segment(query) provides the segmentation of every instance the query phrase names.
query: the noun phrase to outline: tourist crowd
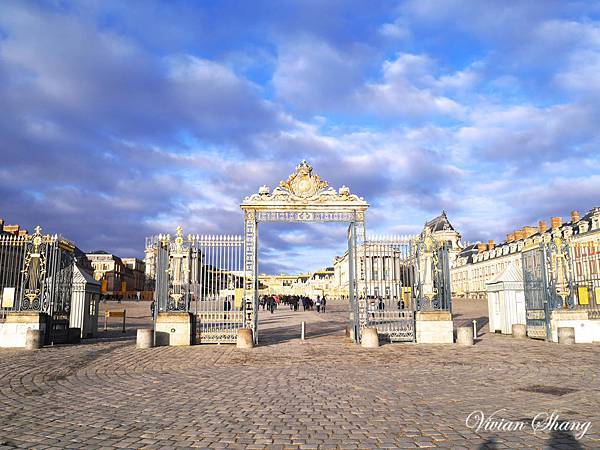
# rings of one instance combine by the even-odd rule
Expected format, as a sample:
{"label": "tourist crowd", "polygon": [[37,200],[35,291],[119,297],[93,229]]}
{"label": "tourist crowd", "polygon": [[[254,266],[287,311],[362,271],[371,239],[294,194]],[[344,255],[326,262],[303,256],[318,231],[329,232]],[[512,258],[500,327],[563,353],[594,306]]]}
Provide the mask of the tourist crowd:
{"label": "tourist crowd", "polygon": [[318,313],[325,312],[327,301],[325,295],[321,296],[317,296],[314,300],[308,296],[288,295],[262,295],[259,299],[259,303],[263,310],[268,310],[272,313],[276,310],[279,305],[289,306],[290,310],[298,311],[300,306],[301,304],[304,311],[316,309]]}

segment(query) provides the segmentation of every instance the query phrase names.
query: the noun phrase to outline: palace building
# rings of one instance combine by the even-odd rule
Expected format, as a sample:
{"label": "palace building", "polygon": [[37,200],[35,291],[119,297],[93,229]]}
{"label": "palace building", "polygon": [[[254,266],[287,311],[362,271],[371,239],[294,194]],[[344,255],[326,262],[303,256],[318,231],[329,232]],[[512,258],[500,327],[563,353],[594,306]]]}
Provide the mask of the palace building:
{"label": "palace building", "polygon": [[451,264],[451,279],[453,296],[469,298],[484,298],[486,294],[486,283],[512,263],[520,270],[522,266],[522,251],[557,238],[569,240],[574,248],[575,275],[592,274],[599,278],[600,270],[596,260],[584,261],[587,257],[600,251],[600,207],[594,207],[583,216],[577,211],[572,211],[570,221],[564,222],[561,217],[552,217],[548,228],[544,220],[540,220],[537,227],[526,226],[509,234],[504,242],[497,244],[491,240],[487,243],[480,243],[467,246],[460,252]]}
{"label": "palace building", "polygon": [[260,275],[258,278],[260,284],[259,295],[290,295],[307,296],[315,299],[317,296],[336,297],[337,293],[334,280],[334,267],[328,267],[311,273],[307,273],[296,275]]}
{"label": "palace building", "polygon": [[[414,236],[380,236],[370,240],[368,245],[359,244],[357,253],[358,257],[356,278],[359,281],[370,280],[365,287],[367,297],[383,297],[397,300],[406,296],[406,292],[401,292],[401,286],[408,286],[410,282],[409,278],[414,277],[410,272],[411,244],[417,238]],[[426,222],[421,235],[429,234],[434,242],[447,244],[449,261],[453,261],[463,249],[461,242],[461,235],[457,232],[448,219],[446,212],[442,211],[440,215]],[[343,255],[334,257],[334,273],[335,291],[340,298],[348,298],[349,275],[348,270],[348,252],[346,251]]]}
{"label": "palace building", "polygon": [[145,288],[145,265],[144,261],[137,258],[121,258],[115,255],[102,251],[86,254],[93,268],[94,279],[102,283],[101,293],[110,297],[128,298],[137,299],[140,291],[139,297],[149,298],[149,294],[144,292]]}

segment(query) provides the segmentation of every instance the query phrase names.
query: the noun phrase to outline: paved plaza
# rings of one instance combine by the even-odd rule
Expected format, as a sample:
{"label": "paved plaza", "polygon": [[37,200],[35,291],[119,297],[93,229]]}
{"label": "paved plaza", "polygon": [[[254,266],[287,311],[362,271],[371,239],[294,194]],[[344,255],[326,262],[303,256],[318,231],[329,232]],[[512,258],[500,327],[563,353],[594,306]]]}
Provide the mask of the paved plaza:
{"label": "paved plaza", "polygon": [[[118,319],[99,339],[74,346],[47,347],[38,351],[0,350],[0,441],[4,448],[18,447],[45,448],[431,448],[600,448],[600,392],[599,381],[600,345],[566,346],[489,334],[484,328],[475,346],[396,344],[365,350],[344,338],[346,316],[344,304],[330,304],[328,313],[292,312],[283,307],[273,314],[261,310],[260,346],[251,350],[239,350],[232,346],[201,346],[136,350],[132,331],[124,335],[118,329]],[[561,420],[593,421],[590,429],[579,442],[571,432],[539,431],[534,434],[530,426],[520,431],[475,431],[464,424],[469,413],[479,410],[487,415],[499,410],[498,418],[529,423],[538,413],[558,412]],[[482,302],[455,302],[456,323],[485,322],[486,308]],[[132,323],[141,326],[150,321],[148,303],[109,305],[111,309],[126,307]],[[300,322],[307,321],[307,341],[300,341]]]}

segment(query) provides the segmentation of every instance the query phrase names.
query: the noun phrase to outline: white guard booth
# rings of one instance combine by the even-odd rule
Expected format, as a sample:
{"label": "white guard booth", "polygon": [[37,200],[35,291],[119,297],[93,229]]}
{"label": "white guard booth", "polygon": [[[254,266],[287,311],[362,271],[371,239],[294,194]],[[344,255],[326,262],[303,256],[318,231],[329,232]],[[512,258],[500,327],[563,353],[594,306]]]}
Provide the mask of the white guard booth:
{"label": "white guard booth", "polygon": [[97,336],[98,322],[98,314],[100,298],[101,283],[95,280],[92,275],[82,268],[74,264],[71,308],[69,326],[73,328],[80,328],[82,338],[93,337]]}
{"label": "white guard booth", "polygon": [[522,270],[518,268],[515,264],[510,263],[506,268],[492,279],[486,283],[488,301],[489,323],[489,328],[490,332],[500,332],[504,334],[512,334],[512,324],[526,324],[526,317],[523,278]]}

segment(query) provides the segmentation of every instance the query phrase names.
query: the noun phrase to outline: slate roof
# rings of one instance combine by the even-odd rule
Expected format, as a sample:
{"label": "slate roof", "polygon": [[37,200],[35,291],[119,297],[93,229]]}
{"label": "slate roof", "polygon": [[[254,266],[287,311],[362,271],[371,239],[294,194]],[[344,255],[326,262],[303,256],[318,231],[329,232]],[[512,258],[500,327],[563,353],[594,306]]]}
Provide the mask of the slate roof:
{"label": "slate roof", "polygon": [[451,224],[448,219],[445,211],[442,211],[440,215],[429,221],[425,225],[431,228],[432,232],[448,230],[454,231],[454,227]]}

